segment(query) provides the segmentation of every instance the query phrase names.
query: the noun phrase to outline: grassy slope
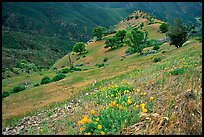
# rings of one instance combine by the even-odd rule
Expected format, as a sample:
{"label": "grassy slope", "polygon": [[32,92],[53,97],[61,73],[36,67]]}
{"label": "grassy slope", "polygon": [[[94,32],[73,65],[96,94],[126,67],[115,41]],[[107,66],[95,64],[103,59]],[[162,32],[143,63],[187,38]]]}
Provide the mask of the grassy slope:
{"label": "grassy slope", "polygon": [[[92,86],[93,80],[97,79],[97,86],[101,85],[102,87],[106,83],[110,83],[110,80],[116,83],[120,83],[121,80],[124,79],[132,83],[135,81],[134,86],[135,88],[139,88],[144,91],[146,91],[146,86],[148,85],[152,88],[148,90],[149,94],[150,93],[154,92],[154,97],[158,98],[159,104],[155,109],[159,114],[163,113],[167,113],[165,109],[159,109],[159,106],[168,106],[168,99],[174,99],[177,95],[182,97],[189,92],[189,89],[196,91],[197,97],[196,102],[200,102],[201,86],[200,88],[201,80],[201,74],[199,73],[201,70],[201,60],[200,56],[201,50],[201,44],[196,42],[187,45],[179,49],[172,47],[168,52],[169,45],[165,43],[162,47],[163,50],[167,50],[167,52],[163,54],[165,56],[162,62],[157,63],[153,63],[153,59],[154,55],[143,57],[139,57],[135,54],[128,57],[122,62],[119,61],[111,65],[104,68],[97,68],[83,72],[76,72],[69,74],[67,74],[67,78],[55,83],[49,84],[42,86],[31,88],[16,94],[8,97],[3,100],[3,121],[7,118],[17,115],[21,115],[25,112],[30,112],[36,109],[42,108],[42,107],[54,102],[62,102],[68,99],[72,98],[78,94],[83,90],[87,91],[86,88],[90,89]],[[185,75],[173,76],[166,75],[167,70],[174,67],[171,66],[178,66],[185,65],[189,66],[186,70]],[[27,79],[34,79],[34,77],[39,80],[39,76],[33,76]],[[44,74],[46,75],[53,76],[55,72],[48,72],[51,74]],[[5,81],[3,81],[3,90],[5,85]],[[155,82],[157,86],[152,86]],[[200,109],[200,105],[195,108]],[[196,61],[198,65],[194,65]],[[173,101],[178,102],[178,99]],[[137,70],[143,70],[138,72]],[[182,84],[182,87],[178,86]],[[175,103],[174,105],[180,105]],[[162,85],[162,80],[164,82]],[[176,53],[178,54],[171,54]]]}
{"label": "grassy slope", "polygon": [[[64,81],[62,85],[66,85],[64,86],[67,87],[72,84],[77,84],[77,88],[82,87],[79,85],[85,83],[85,84],[89,83],[89,84],[95,80],[100,80],[97,78],[105,78],[111,76],[110,73],[113,76],[123,72],[124,70],[125,72],[132,66],[128,66],[130,62],[122,62],[120,60],[121,56],[125,54],[125,51],[129,48],[125,46],[124,47],[112,50],[108,49],[104,49],[104,40],[99,41],[90,43],[87,47],[88,52],[89,51],[86,55],[88,57],[82,58],[83,55],[79,55],[80,59],[74,62],[75,65],[81,63],[86,64],[81,68],[88,68],[89,70],[82,72],[67,74],[67,78],[61,81]],[[49,93],[52,94],[54,93],[59,95],[60,91],[57,87],[58,87],[58,82],[55,83],[33,88],[38,91],[36,92],[24,92],[27,90],[20,92],[22,93],[18,93],[20,98],[22,95],[19,94],[26,94],[28,93],[32,94],[32,96],[26,95],[30,100],[32,99],[32,103],[28,104],[27,103],[23,101],[19,102],[19,107],[16,108],[18,109],[22,104],[26,104],[28,105],[27,107],[31,109],[33,106],[34,101],[35,102],[39,104],[34,106],[38,108],[39,108],[48,104],[52,102],[57,102],[58,99],[61,101],[67,99],[65,98],[71,96],[67,93],[63,93],[63,98],[55,98],[54,101],[51,95],[49,95],[50,100],[47,98],[48,96],[46,96],[46,101],[48,103],[40,103],[39,99],[40,98],[31,99],[35,97],[33,96],[43,96],[40,100],[44,100],[43,98],[44,93],[48,87],[50,89]],[[7,79],[3,79],[3,90],[1,91],[10,91],[14,86],[19,84],[22,83],[20,79],[24,79],[23,81],[27,81],[32,82],[32,84],[36,83],[38,78],[38,83],[43,76],[35,75],[37,76],[30,76],[33,78],[24,78],[27,76],[25,75],[23,76],[19,76],[12,78],[10,78],[11,81],[15,81],[11,84],[12,83],[6,84]],[[13,99],[11,94],[11,99],[8,98],[9,99],[7,103],[6,108],[9,107],[8,111],[5,117],[11,117],[7,115],[16,115],[24,111],[19,111],[15,110],[15,106],[13,106],[9,105],[11,100],[12,103],[14,100],[14,96]],[[65,56],[55,64],[52,68],[57,67],[57,68],[61,68],[63,66],[67,66],[67,57],[69,56]],[[157,29],[153,28],[149,33],[150,37],[148,38],[151,39],[157,37],[157,35],[161,35],[163,38],[165,35],[158,32],[158,27]],[[108,56],[109,60],[104,64],[108,64],[105,69],[97,68],[96,69],[95,64],[98,64],[103,63],[103,59]],[[77,60],[75,59],[79,56],[76,54],[74,55],[71,53],[72,60]],[[50,70],[49,75],[54,76],[55,72],[51,71]],[[146,29],[152,28],[145,24],[144,30],[145,29],[148,28]],[[26,89],[31,91],[34,89],[32,88],[28,89],[30,88]],[[97,71],[102,71],[102,73],[97,73]],[[132,55],[129,58],[129,56],[125,59],[128,60]],[[120,63],[124,64],[120,67]],[[14,95],[16,100],[16,96],[18,95]],[[26,109],[27,112],[30,109]],[[57,90],[59,92],[56,92],[56,88]],[[6,101],[8,99],[6,98],[5,98]],[[103,75],[102,77],[99,75]],[[27,100],[25,97],[25,101]],[[134,63],[134,60],[130,60],[133,61]],[[122,70],[118,69],[121,68]],[[5,109],[5,107],[2,108]]]}

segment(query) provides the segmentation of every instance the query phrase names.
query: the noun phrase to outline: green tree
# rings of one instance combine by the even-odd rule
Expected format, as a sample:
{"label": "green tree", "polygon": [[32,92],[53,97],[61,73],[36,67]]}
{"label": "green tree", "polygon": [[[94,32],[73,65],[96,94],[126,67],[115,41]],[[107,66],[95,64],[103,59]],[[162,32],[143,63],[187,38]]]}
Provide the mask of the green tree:
{"label": "green tree", "polygon": [[77,42],[73,47],[73,49],[72,47],[73,52],[79,53],[80,54],[86,51],[85,43],[83,42]]}
{"label": "green tree", "polygon": [[168,24],[164,23],[162,23],[159,28],[162,33],[163,33],[167,32],[169,28],[168,29]]}
{"label": "green tree", "polygon": [[170,44],[170,45],[174,45],[178,48],[182,46],[184,42],[185,43],[187,41],[188,37],[188,33],[190,30],[191,29],[187,26],[183,24],[182,23],[180,19],[176,19],[174,22],[174,24],[170,26],[169,32],[167,34],[168,38],[169,36],[171,41]]}
{"label": "green tree", "polygon": [[19,67],[21,71],[22,68],[24,70],[29,74],[31,70],[37,70],[37,66],[33,63],[30,63],[25,60],[22,60],[17,62],[17,67]]}
{"label": "green tree", "polygon": [[115,48],[119,46],[119,43],[117,37],[113,36],[115,37],[108,38],[106,39],[104,48],[108,48],[110,47],[112,48],[110,49]]}
{"label": "green tree", "polygon": [[135,50],[133,51],[141,54],[143,50],[144,47],[143,44],[145,38],[144,37],[144,32],[140,31],[136,29],[134,29],[129,32],[127,34],[125,38],[125,43],[131,48]]}
{"label": "green tree", "polygon": [[101,40],[103,33],[104,28],[100,26],[95,28],[94,28],[92,32],[92,35],[97,37],[97,40]]}
{"label": "green tree", "polygon": [[119,30],[116,34],[115,36],[117,37],[118,41],[120,44],[121,45],[122,45],[126,34],[126,31],[124,30]]}

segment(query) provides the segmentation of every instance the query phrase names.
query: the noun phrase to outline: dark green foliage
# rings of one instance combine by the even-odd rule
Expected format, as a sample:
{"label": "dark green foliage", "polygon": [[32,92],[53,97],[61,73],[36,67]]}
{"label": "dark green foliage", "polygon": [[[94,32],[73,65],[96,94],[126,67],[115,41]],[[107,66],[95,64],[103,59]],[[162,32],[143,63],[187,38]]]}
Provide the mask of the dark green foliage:
{"label": "dark green foliage", "polygon": [[55,76],[54,76],[52,80],[53,82],[58,81],[65,78],[67,76],[65,74],[59,73]]}
{"label": "dark green foliage", "polygon": [[35,87],[39,86],[40,84],[39,83],[35,83],[34,86]]}
{"label": "dark green foliage", "polygon": [[81,71],[81,68],[75,67],[71,67],[70,70],[71,72],[71,70],[76,71]]}
{"label": "dark green foliage", "polygon": [[77,42],[73,47],[73,49],[72,47],[73,52],[79,53],[80,54],[86,51],[85,43],[83,42]]}
{"label": "dark green foliage", "polygon": [[23,85],[19,85],[15,87],[11,90],[11,93],[16,93],[21,91],[25,89],[25,86]]}
{"label": "dark green foliage", "polygon": [[144,25],[144,23],[143,21],[140,25],[141,30],[142,29]]}
{"label": "dark green foliage", "polygon": [[120,30],[116,33],[115,37],[116,36],[119,42],[119,43],[123,43],[124,37],[125,39],[126,31],[124,30]]}
{"label": "dark green foliage", "polygon": [[165,53],[166,51],[167,50],[164,50],[160,53]]}
{"label": "dark green foliage", "polygon": [[41,85],[50,83],[51,81],[51,79],[47,76],[45,76],[41,81]]}
{"label": "dark green foliage", "polygon": [[153,60],[153,62],[157,62],[161,61],[161,58],[159,57],[155,57]]}
{"label": "dark green foliage", "polygon": [[132,29],[134,30],[130,30],[132,31],[128,33],[127,34],[125,38],[125,42],[129,47],[133,48],[135,53],[136,53],[136,52],[141,54],[143,50],[144,46],[143,47],[144,38],[145,40],[144,32],[140,31],[136,29]]}
{"label": "dark green foliage", "polygon": [[108,38],[105,40],[105,44],[104,48],[109,48],[110,47],[112,49],[118,47],[119,47],[119,45],[118,38],[114,36],[115,37]]}
{"label": "dark green foliage", "polygon": [[100,64],[96,64],[95,66],[99,68],[102,67],[106,66],[105,65],[104,63]]}
{"label": "dark green foliage", "polygon": [[97,40],[101,40],[102,36],[103,36],[103,32],[104,28],[100,26],[95,28],[94,28],[92,32],[92,35],[97,37]]}
{"label": "dark green foliage", "polygon": [[185,72],[184,68],[177,68],[169,73],[172,75],[180,75],[184,73]]}
{"label": "dark green foliage", "polygon": [[187,25],[182,24],[181,20],[179,19],[177,19],[173,22],[175,23],[171,26],[170,27],[169,31],[167,35],[168,36],[170,37],[171,41],[170,45],[174,45],[178,48],[182,46],[184,42],[185,43],[187,41],[188,37],[188,32],[190,31],[189,27],[185,26]]}
{"label": "dark green foliage", "polygon": [[155,45],[153,48],[153,50],[157,50],[160,49],[160,45]]}
{"label": "dark green foliage", "polygon": [[2,96],[2,98],[4,98],[10,95],[9,92],[3,91]]}
{"label": "dark green foliage", "polygon": [[61,73],[68,73],[69,71],[69,69],[67,68],[63,68],[61,71]]}
{"label": "dark green foliage", "polygon": [[83,55],[82,58],[85,58],[86,56],[87,55]]}
{"label": "dark green foliage", "polygon": [[81,57],[77,57],[76,60],[79,60],[80,58]]}
{"label": "dark green foliage", "polygon": [[109,61],[108,60],[108,58],[106,56],[103,60],[103,62]]}
{"label": "dark green foliage", "polygon": [[168,30],[168,24],[164,23],[162,23],[159,28],[161,29],[159,30],[163,33],[167,32]]}
{"label": "dark green foliage", "polygon": [[129,47],[127,51],[124,52],[127,53],[132,54],[136,53],[136,49],[131,47]]}
{"label": "dark green foliage", "polygon": [[154,39],[151,39],[146,42],[146,47],[150,47],[156,44],[158,42]]}
{"label": "dark green foliage", "polygon": [[24,70],[29,74],[31,70],[36,71],[38,69],[36,65],[34,63],[30,63],[25,60],[21,60],[17,62],[17,67],[18,67]]}

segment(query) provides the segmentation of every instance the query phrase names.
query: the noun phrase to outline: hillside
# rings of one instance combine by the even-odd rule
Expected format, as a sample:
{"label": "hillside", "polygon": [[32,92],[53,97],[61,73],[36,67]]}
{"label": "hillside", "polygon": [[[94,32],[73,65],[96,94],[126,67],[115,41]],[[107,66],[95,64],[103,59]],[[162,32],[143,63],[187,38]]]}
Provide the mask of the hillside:
{"label": "hillside", "polygon": [[[106,38],[111,37],[116,34],[112,34],[104,37],[99,41],[92,41],[86,45],[88,53],[80,55],[71,52],[56,62],[49,71],[33,72],[3,79],[2,82],[2,92],[6,91],[11,93],[16,85],[25,85],[27,88],[15,94],[13,93],[2,99],[2,134],[16,134],[25,135],[36,134],[40,135],[49,134],[62,135],[66,134],[70,135],[93,134],[126,135],[161,135],[184,134],[193,135],[202,134],[202,86],[201,82],[202,76],[202,43],[197,39],[192,37],[179,48],[174,46],[170,46],[169,41],[160,43],[160,49],[152,53],[154,44],[144,49],[144,55],[134,54],[127,55],[125,52],[129,48],[125,45],[115,49],[104,49],[104,42]],[[119,30],[125,28],[126,32],[144,22],[144,26],[139,30],[144,31],[148,31],[148,39],[158,41],[166,37],[165,33],[160,32],[158,27],[163,21],[153,18],[147,13],[139,11],[135,11],[117,24],[114,26]],[[63,79],[45,84],[40,84],[43,78],[47,75],[52,80],[63,69],[68,68],[68,55],[70,55],[71,59],[78,70],[66,72]],[[105,64],[101,67],[97,67],[96,64]],[[162,59],[156,63],[155,58]],[[107,57],[107,62],[102,61]]]}
{"label": "hillside", "polygon": [[[51,68],[51,69],[55,68],[59,68],[63,67],[68,66],[68,56],[71,55],[72,60],[74,63],[74,65],[81,64],[83,64],[82,68],[90,68],[94,66],[95,64],[99,64],[103,63],[103,59],[107,57],[109,59],[108,64],[110,63],[117,62],[123,57],[121,56],[125,56],[125,52],[128,48],[129,47],[125,46],[121,48],[112,50],[103,48],[105,46],[104,42],[106,38],[111,37],[116,34],[112,34],[108,36],[105,36],[103,40],[89,43],[87,46],[88,53],[85,55],[78,55],[72,52],[65,56],[54,64]],[[165,33],[163,33],[159,32],[159,27],[163,21],[154,18],[146,12],[137,10],[129,15],[124,19],[114,26],[115,30],[125,30],[129,32],[130,28],[135,28],[141,25],[141,23],[144,23],[144,27],[140,30],[144,31],[144,30],[148,31],[148,39],[150,40],[155,39],[153,40],[164,39],[166,38]],[[149,24],[149,23],[151,19],[152,24]],[[139,18],[134,18],[137,16]]]}
{"label": "hillside", "polygon": [[[39,66],[48,67],[52,66],[54,62],[64,56],[71,49],[72,45],[78,41],[87,41],[92,37],[91,34],[93,28],[100,25],[108,29],[109,27],[114,25],[136,9],[144,10],[159,18],[169,22],[175,17],[179,17],[185,20],[194,20],[194,17],[201,17],[201,3],[169,3],[168,6],[164,3],[149,2],[145,3],[141,2],[129,2],[125,3],[115,2],[94,2],[80,2],[58,3],[48,2],[50,3],[43,2],[37,3],[39,2],[17,2],[19,3],[11,2],[2,2],[2,34],[4,43],[2,44],[3,50],[3,56],[4,60],[2,66],[3,68],[16,66],[18,60],[24,59]],[[27,56],[29,51],[35,59],[29,59]],[[50,58],[50,61],[46,62],[44,58]],[[44,42],[46,38],[50,40]],[[21,44],[21,50],[19,48],[19,44]],[[41,43],[45,44],[42,47]],[[157,11],[153,10],[157,8]],[[23,50],[23,53],[19,52]],[[15,39],[17,36],[18,40]],[[54,53],[55,57],[52,56]]]}

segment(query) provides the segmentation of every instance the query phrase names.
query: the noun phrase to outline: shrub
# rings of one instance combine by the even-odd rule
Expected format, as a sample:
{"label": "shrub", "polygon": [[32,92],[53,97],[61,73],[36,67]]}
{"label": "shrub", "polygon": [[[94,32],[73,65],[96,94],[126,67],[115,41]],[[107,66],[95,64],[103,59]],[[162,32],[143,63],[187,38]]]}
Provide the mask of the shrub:
{"label": "shrub", "polygon": [[71,67],[70,70],[71,72],[71,70],[76,71],[81,71],[81,68],[75,67]]}
{"label": "shrub", "polygon": [[95,66],[99,68],[104,66],[104,63],[100,64],[96,64]]}
{"label": "shrub", "polygon": [[41,81],[41,85],[46,84],[51,82],[51,79],[47,76],[45,76]]}
{"label": "shrub", "polygon": [[69,71],[69,69],[67,68],[63,68],[61,71],[61,73],[68,73]]}
{"label": "shrub", "polygon": [[23,85],[19,85],[15,87],[14,87],[11,92],[12,93],[16,93],[21,91],[25,89],[25,86]]}
{"label": "shrub", "polygon": [[35,83],[34,86],[35,87],[39,86],[40,84],[39,83]]}
{"label": "shrub", "polygon": [[66,77],[64,74],[60,73],[58,73],[55,77],[54,76],[52,80],[53,82],[58,81]]}
{"label": "shrub", "polygon": [[160,57],[156,57],[152,60],[155,62],[157,62],[161,61],[161,58]]}
{"label": "shrub", "polygon": [[3,91],[2,96],[2,98],[4,98],[10,95],[9,92]]}
{"label": "shrub", "polygon": [[85,58],[87,56],[85,55],[84,54],[82,58]]}
{"label": "shrub", "polygon": [[159,28],[162,33],[164,33],[168,31],[168,24],[164,23],[162,23]]}
{"label": "shrub", "polygon": [[153,50],[157,50],[161,48],[160,47],[159,45],[155,45],[153,48]]}
{"label": "shrub", "polygon": [[171,71],[170,72],[171,75],[180,75],[184,73],[185,72],[184,68],[176,68],[175,70]]}
{"label": "shrub", "polygon": [[103,60],[103,62],[109,61],[108,60],[108,58],[106,56]]}

